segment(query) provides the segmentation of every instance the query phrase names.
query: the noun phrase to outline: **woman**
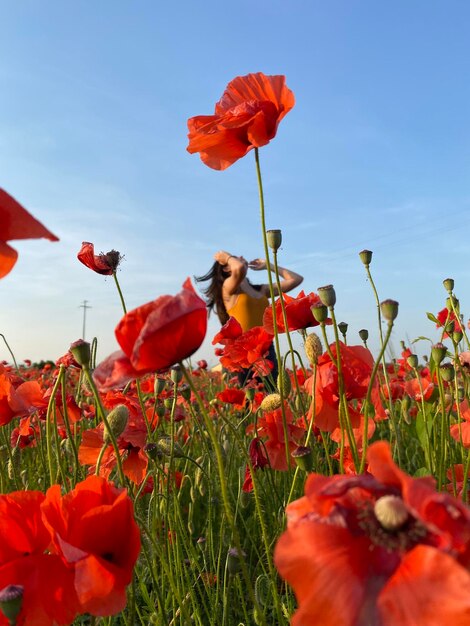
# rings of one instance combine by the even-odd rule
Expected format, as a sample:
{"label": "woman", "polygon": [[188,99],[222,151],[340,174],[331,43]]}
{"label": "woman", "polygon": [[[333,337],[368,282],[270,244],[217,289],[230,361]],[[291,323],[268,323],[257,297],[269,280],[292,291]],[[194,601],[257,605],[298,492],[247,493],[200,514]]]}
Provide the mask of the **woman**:
{"label": "woman", "polygon": [[[206,296],[207,305],[210,311],[214,310],[218,316],[221,324],[225,324],[230,317],[234,317],[240,324],[244,332],[252,328],[263,324],[263,314],[269,303],[270,290],[268,284],[253,285],[247,277],[248,268],[257,271],[266,270],[266,260],[258,258],[247,262],[243,256],[236,256],[224,251],[219,251],[214,256],[215,262],[209,272],[203,276],[195,278],[199,282],[211,281],[209,285],[203,292]],[[278,266],[278,270],[281,277],[280,286],[281,292],[286,293],[300,285],[303,280],[302,276],[290,270]],[[271,347],[269,357],[276,366],[274,349]],[[274,297],[280,294],[277,285],[273,284]],[[272,371],[274,380],[277,376],[276,367]],[[270,269],[275,270],[272,263]]]}

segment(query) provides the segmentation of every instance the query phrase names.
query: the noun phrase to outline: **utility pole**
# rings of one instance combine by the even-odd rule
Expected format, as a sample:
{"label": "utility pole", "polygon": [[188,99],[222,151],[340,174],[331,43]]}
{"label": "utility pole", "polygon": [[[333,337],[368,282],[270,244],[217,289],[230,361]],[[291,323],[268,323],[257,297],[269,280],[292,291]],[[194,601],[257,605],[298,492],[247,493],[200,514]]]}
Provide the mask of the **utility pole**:
{"label": "utility pole", "polygon": [[87,304],[89,302],[86,300],[84,300],[82,305],[81,305],[77,308],[83,308],[83,324],[82,339],[85,340],[86,319],[86,310],[92,308],[92,307]]}

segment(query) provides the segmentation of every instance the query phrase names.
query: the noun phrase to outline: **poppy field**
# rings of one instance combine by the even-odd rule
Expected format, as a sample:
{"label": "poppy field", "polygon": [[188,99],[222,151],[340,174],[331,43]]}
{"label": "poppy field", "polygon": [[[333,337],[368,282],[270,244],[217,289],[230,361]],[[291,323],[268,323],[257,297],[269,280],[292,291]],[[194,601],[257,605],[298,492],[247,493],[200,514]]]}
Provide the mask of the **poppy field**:
{"label": "poppy field", "polygon": [[[441,311],[428,314],[429,324],[442,335],[424,360],[403,343],[399,358],[390,359],[389,342],[399,310],[398,302],[380,299],[373,277],[373,252],[357,252],[377,304],[377,327],[349,337],[347,323],[336,319],[334,285],[272,298],[261,325],[245,332],[233,317],[212,338],[218,368],[193,357],[207,336],[207,306],[189,277],[182,276],[180,293],[160,296],[128,312],[119,281],[121,252],[96,253],[92,242],[83,242],[76,257],[89,271],[113,278],[123,315],[113,323],[119,350],[98,361],[98,341],[72,340],[58,361],[16,361],[12,339],[0,335],[12,358],[0,364],[0,626],[133,625],[180,626],[430,626],[470,624],[470,514],[469,501],[470,445],[470,344],[452,279],[443,281]],[[233,79],[212,114],[189,119],[189,153],[197,153],[206,166],[222,171],[252,152],[259,184],[261,232],[271,288],[279,284],[278,255],[283,233],[266,229],[259,149],[275,138],[278,125],[296,102],[283,77],[257,73]],[[11,225],[0,243],[0,278],[13,270],[17,255],[8,241],[25,238],[56,238],[3,190],[0,196],[0,217]],[[279,374],[274,378],[268,352],[274,342]],[[375,355],[367,348],[370,334],[381,347]],[[301,334],[303,350],[294,349],[293,334]]]}

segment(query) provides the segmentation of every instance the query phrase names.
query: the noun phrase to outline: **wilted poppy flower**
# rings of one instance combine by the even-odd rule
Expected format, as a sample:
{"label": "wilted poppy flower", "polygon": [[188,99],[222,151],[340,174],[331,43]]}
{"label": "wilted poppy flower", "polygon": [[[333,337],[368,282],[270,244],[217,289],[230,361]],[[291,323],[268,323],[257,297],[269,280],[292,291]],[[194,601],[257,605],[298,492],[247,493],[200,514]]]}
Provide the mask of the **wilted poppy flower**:
{"label": "wilted poppy flower", "polygon": [[[250,461],[254,472],[255,471],[260,469],[262,470],[269,465],[269,461],[265,454],[262,441],[259,437],[254,437],[251,441],[249,447],[249,451]],[[242,490],[246,493],[250,493],[253,489],[253,477],[248,463],[245,468],[245,475]]]}
{"label": "wilted poppy flower", "polygon": [[[312,292],[306,295],[302,290],[296,297],[292,297],[286,294],[282,294],[285,308],[288,325],[288,330],[292,331],[318,325],[312,313],[311,308],[314,305],[320,303],[320,299],[318,295]],[[279,297],[275,303],[277,327],[278,332],[282,333],[286,332],[283,315],[281,299]],[[273,317],[272,307],[267,307],[264,313],[263,320],[263,326],[267,332],[274,334]],[[331,319],[327,319],[325,324],[332,324]]]}
{"label": "wilted poppy flower", "polygon": [[310,626],[317,623],[323,626],[439,626],[446,623],[462,626],[470,623],[470,575],[468,571],[470,536],[470,510],[452,496],[435,491],[434,478],[410,478],[394,464],[388,443],[376,442],[368,449],[369,474],[354,476],[337,475],[330,478],[312,473],[307,480],[304,497],[287,506],[288,527],[276,546],[275,562],[280,574],[294,589],[299,606],[291,621],[292,626]]}
{"label": "wilted poppy flower", "polygon": [[140,533],[133,514],[133,504],[126,491],[115,487],[102,478],[95,476],[90,476],[84,481],[78,484],[72,492],[62,496],[59,484],[52,486],[47,492],[42,507],[44,520],[51,533],[55,550],[74,570],[74,585],[80,606],[80,613],[87,612],[97,616],[112,615],[122,610],[126,604],[126,587],[131,581],[134,566],[140,551]]}
{"label": "wilted poppy flower", "polygon": [[188,120],[189,137],[188,153],[199,153],[202,161],[213,169],[222,170],[227,168],[253,148],[262,147],[275,137],[278,125],[285,115],[293,108],[295,101],[293,92],[285,86],[285,77],[281,75],[267,76],[262,73],[254,73],[233,79],[227,86],[222,97],[216,105],[214,115],[193,117]]}
{"label": "wilted poppy flower", "polygon": [[183,286],[182,291],[175,296],[164,295],[127,313],[121,320],[114,331],[122,350],[112,354],[95,370],[94,378],[102,390],[124,385],[131,380],[151,372],[162,371],[191,356],[201,345],[205,337],[207,326],[207,317],[206,304],[196,293],[188,277]]}
{"label": "wilted poppy flower", "polygon": [[19,254],[11,247],[6,243],[11,240],[47,238],[51,241],[58,241],[58,238],[47,229],[37,220],[21,205],[11,196],[7,192],[0,188],[0,279],[8,274],[16,263]]}
{"label": "wilted poppy flower", "polygon": [[116,250],[112,250],[106,253],[94,254],[94,244],[87,242],[83,242],[80,250],[77,255],[78,260],[87,267],[100,274],[105,275],[112,275],[117,269],[122,257]]}

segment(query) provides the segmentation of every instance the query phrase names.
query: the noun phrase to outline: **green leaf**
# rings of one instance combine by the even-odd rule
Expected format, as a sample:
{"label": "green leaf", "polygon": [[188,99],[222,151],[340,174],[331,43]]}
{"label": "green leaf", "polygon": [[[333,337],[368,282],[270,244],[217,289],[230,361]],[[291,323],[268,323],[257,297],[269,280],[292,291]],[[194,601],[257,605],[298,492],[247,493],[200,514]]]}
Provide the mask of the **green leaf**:
{"label": "green leaf", "polygon": [[441,326],[441,324],[437,318],[431,313],[427,312],[426,314],[428,319],[432,321],[440,326]]}

